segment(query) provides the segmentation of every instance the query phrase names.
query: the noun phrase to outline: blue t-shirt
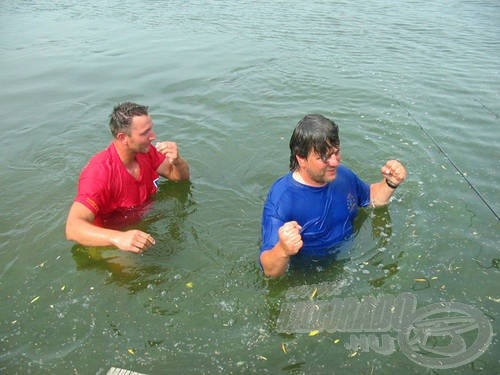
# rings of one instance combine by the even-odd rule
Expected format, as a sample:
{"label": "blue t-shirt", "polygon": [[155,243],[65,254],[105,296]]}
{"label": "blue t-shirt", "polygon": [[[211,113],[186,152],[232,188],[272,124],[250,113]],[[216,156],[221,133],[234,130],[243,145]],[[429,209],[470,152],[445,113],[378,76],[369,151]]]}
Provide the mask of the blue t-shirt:
{"label": "blue t-shirt", "polygon": [[353,221],[356,216],[358,208],[369,205],[370,201],[370,187],[353,172],[341,164],[337,170],[336,179],[322,187],[313,187],[305,185],[293,179],[291,172],[278,179],[272,186],[267,196],[262,215],[262,243],[260,252],[272,249],[279,240],[278,229],[286,222],[296,220],[302,228],[301,232],[303,244],[297,255],[304,256],[325,256],[329,254],[329,250],[346,240],[350,239],[353,233]]}

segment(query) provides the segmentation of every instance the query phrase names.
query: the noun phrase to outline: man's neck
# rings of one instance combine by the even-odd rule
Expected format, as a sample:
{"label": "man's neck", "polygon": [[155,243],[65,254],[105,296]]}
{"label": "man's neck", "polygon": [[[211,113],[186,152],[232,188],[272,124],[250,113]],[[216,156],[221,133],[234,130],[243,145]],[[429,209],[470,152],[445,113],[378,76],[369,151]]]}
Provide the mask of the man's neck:
{"label": "man's neck", "polygon": [[136,160],[135,157],[136,153],[131,151],[123,146],[120,142],[115,140],[113,143],[120,159],[125,166],[125,167],[129,167],[134,164]]}
{"label": "man's neck", "polygon": [[302,184],[307,185],[305,181],[302,176],[298,170],[294,170],[296,171],[293,171],[292,176],[294,180]]}
{"label": "man's neck", "polygon": [[304,172],[299,169],[298,169],[294,171],[293,170],[292,177],[293,179],[298,182],[304,185],[314,187],[322,187],[326,185],[327,185],[327,183],[321,184],[315,182],[311,180],[308,176],[304,177],[305,172]]}

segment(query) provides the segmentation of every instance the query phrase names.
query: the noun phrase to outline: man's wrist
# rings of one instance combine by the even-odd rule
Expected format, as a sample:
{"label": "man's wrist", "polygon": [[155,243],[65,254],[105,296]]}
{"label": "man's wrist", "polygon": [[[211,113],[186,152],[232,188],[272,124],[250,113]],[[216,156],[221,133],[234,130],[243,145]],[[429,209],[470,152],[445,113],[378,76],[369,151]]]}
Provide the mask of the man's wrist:
{"label": "man's wrist", "polygon": [[386,177],[385,182],[390,188],[395,190],[400,185],[394,184],[391,182],[390,182]]}

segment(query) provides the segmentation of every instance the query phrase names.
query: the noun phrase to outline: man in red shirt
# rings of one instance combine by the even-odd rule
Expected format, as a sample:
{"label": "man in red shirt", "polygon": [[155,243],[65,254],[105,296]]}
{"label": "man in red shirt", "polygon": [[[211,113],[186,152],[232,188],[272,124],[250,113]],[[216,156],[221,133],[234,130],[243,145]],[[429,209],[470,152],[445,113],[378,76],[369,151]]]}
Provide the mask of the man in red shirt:
{"label": "man in red shirt", "polygon": [[157,190],[160,175],[172,181],[181,181],[188,180],[190,176],[188,163],[181,157],[176,143],[168,141],[157,143],[155,148],[152,143],[155,139],[152,120],[148,113],[148,107],[128,102],[116,106],[111,114],[109,126],[114,139],[108,148],[95,155],[82,170],[79,181],[77,194],[68,214],[66,225],[66,238],[86,246],[114,246],[120,249],[138,253],[153,245],[155,241],[151,235],[139,230],[129,230],[123,231],[112,227],[113,217],[120,216],[125,217],[141,211],[149,201],[151,197]]}

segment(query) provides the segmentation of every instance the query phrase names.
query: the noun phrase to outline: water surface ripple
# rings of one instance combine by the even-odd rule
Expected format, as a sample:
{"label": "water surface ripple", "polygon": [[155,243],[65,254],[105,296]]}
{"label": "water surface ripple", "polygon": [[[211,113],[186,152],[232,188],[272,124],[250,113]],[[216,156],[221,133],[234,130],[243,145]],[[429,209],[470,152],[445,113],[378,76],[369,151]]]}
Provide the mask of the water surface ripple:
{"label": "water surface ripple", "polygon": [[[124,1],[4,1],[0,11],[1,152],[0,179],[2,206],[0,213],[0,373],[105,374],[112,365],[148,374],[179,373],[350,373],[415,374],[432,371],[409,360],[399,350],[390,355],[349,351],[342,345],[350,339],[348,333],[277,334],[276,321],[290,289],[328,283],[338,298],[413,292],[420,307],[443,301],[463,302],[481,310],[490,319],[495,335],[499,330],[499,222],[450,162],[455,163],[495,212],[499,212],[500,3],[486,0],[408,1],[397,3],[385,0],[365,2],[339,1]],[[398,158],[408,166],[409,179],[398,191],[388,209],[360,213],[352,258],[328,268],[286,276],[276,282],[264,279],[257,263],[262,205],[271,182],[288,170],[288,138],[298,119],[313,111],[334,118],[340,125],[344,163],[369,182],[380,178],[378,170],[388,158]],[[191,184],[173,184],[164,180],[152,208],[138,227],[153,234],[158,244],[142,256],[73,245],[64,239],[65,217],[75,192],[78,175],[90,156],[109,144],[108,114],[116,103],[130,99],[150,106],[158,138],[175,140],[192,168]],[[478,360],[452,370],[453,374],[499,373],[497,335],[488,349]]]}

